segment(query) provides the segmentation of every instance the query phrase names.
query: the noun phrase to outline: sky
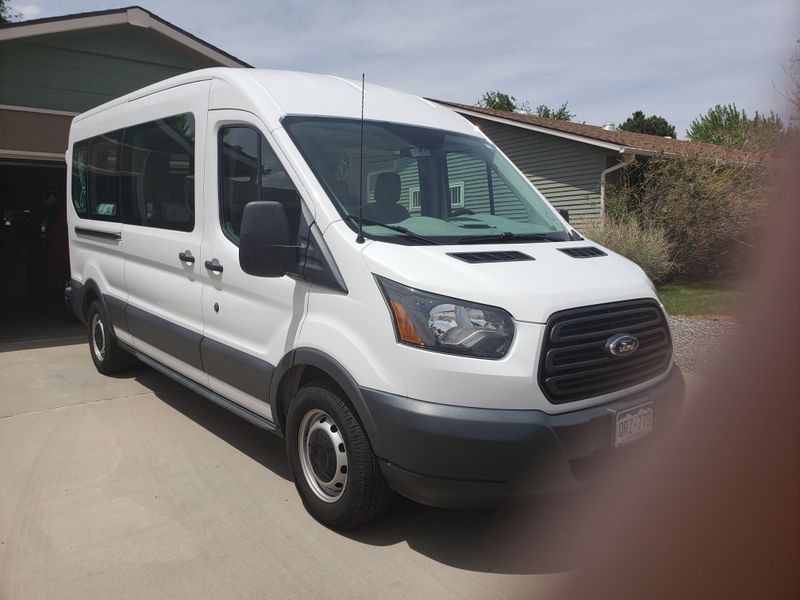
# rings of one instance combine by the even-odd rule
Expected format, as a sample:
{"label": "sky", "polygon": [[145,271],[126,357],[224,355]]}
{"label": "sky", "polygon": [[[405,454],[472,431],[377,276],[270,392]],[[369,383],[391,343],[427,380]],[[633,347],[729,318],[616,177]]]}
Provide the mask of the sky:
{"label": "sky", "polygon": [[[608,0],[493,1],[453,0],[402,1],[332,0],[230,0],[226,2],[201,0],[139,0],[146,9],[257,67],[309,71],[359,79],[363,71],[369,81],[423,96],[473,104],[487,91],[500,90],[532,105],[560,106],[566,100],[577,121],[592,124],[621,123],[635,110],[666,117],[682,137],[693,119],[714,105],[734,102],[749,113],[773,110],[786,115],[786,103],[782,95],[786,79],[784,68],[800,37],[800,3],[796,0]],[[11,4],[28,19],[120,7],[127,5],[87,0],[12,0]]]}

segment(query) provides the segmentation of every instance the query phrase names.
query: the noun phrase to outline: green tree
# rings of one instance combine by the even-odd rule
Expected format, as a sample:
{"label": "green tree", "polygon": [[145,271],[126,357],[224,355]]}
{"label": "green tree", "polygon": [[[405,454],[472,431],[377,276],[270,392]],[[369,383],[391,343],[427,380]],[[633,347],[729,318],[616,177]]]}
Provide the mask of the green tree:
{"label": "green tree", "polygon": [[757,143],[775,137],[784,131],[784,126],[781,118],[771,110],[769,114],[761,114],[756,112],[751,119],[745,111],[737,108],[734,103],[724,105],[717,105],[708,110],[705,115],[701,115],[694,119],[687,131],[687,137],[693,141],[709,142],[731,148],[740,149],[750,142]]}
{"label": "green tree", "polygon": [[565,101],[559,108],[555,109],[542,104],[537,106],[535,110],[535,114],[540,117],[565,121],[572,121],[576,115],[568,110],[568,102]]}
{"label": "green tree", "polygon": [[0,0],[0,24],[13,22],[22,20],[22,14],[11,7],[9,0]]}
{"label": "green tree", "polygon": [[479,101],[478,106],[489,109],[513,112],[517,109],[516,99],[514,97],[499,91],[491,91],[485,93]]}
{"label": "green tree", "polygon": [[519,112],[527,114],[533,114],[540,117],[566,121],[572,121],[576,115],[568,110],[568,102],[564,102],[559,108],[552,108],[543,104],[539,105],[532,111],[529,101],[518,102],[514,96],[498,91],[491,91],[485,93],[478,102],[478,106],[485,108],[510,112]]}
{"label": "green tree", "polygon": [[665,137],[676,138],[676,129],[664,118],[657,115],[645,116],[643,111],[637,110],[627,119],[621,124],[620,129],[627,131]]}

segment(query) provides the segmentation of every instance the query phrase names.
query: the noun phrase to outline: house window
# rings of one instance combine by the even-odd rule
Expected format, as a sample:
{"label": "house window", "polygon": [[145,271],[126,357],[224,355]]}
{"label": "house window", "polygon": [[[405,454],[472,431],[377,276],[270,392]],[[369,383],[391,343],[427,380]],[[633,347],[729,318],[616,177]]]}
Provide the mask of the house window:
{"label": "house window", "polygon": [[[464,206],[464,182],[458,182],[456,183],[451,183],[449,187],[450,208],[460,208]],[[417,186],[409,188],[410,200],[410,210],[421,210],[420,188]]]}
{"label": "house window", "polygon": [[421,210],[420,189],[417,185],[416,187],[411,187],[409,191],[410,195],[410,210]]}
{"label": "house window", "polygon": [[449,190],[450,204],[451,208],[459,208],[464,206],[464,182],[458,182],[456,183],[450,183]]}

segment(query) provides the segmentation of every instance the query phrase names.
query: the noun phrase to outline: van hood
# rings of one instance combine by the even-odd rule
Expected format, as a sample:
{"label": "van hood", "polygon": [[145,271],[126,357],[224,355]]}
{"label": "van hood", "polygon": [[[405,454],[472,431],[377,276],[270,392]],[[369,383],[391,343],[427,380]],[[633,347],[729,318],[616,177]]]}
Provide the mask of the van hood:
{"label": "van hood", "polygon": [[[643,271],[633,262],[588,240],[578,242],[566,242],[438,246],[409,246],[376,241],[367,244],[361,253],[372,273],[420,290],[503,308],[518,321],[545,323],[552,313],[563,309],[631,299],[648,298],[658,299]],[[503,262],[468,263],[451,255],[458,253],[511,252],[521,252],[535,259]],[[588,246],[600,247],[607,255],[588,258],[574,258],[559,249]]]}

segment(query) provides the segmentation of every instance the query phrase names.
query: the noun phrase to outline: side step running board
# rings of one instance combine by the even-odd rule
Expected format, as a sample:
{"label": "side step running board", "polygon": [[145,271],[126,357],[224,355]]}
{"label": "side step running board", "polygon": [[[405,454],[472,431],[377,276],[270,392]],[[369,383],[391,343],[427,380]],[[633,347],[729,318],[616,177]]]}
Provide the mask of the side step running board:
{"label": "side step running board", "polygon": [[233,402],[204,386],[199,384],[148,356],[121,342],[117,341],[118,344],[147,365],[159,371],[189,389],[246,420],[259,427],[283,437],[282,431],[277,427],[275,423]]}

